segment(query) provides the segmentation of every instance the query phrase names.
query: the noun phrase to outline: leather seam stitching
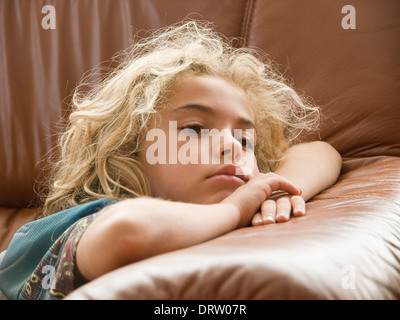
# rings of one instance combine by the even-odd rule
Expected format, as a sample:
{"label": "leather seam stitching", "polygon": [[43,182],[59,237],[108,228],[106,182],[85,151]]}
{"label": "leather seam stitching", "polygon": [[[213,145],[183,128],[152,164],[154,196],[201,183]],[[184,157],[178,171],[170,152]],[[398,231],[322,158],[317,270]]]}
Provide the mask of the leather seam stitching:
{"label": "leather seam stitching", "polygon": [[248,36],[249,32],[252,22],[255,4],[255,0],[247,0],[245,9],[242,22],[241,32],[240,36],[243,40],[242,46],[245,46]]}

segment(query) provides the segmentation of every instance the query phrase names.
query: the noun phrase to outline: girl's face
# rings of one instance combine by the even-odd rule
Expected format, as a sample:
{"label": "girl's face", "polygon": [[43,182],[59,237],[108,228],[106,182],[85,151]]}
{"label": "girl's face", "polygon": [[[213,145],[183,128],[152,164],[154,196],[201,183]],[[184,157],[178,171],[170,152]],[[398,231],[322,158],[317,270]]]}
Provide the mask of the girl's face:
{"label": "girl's face", "polygon": [[157,126],[149,129],[145,140],[144,147],[139,154],[139,159],[144,166],[145,174],[150,184],[152,196],[175,201],[206,204],[217,203],[221,201],[258,172],[254,151],[256,136],[254,122],[254,115],[244,92],[234,84],[215,77],[194,75],[183,78],[178,84],[167,100],[165,107],[160,111],[161,121]]}

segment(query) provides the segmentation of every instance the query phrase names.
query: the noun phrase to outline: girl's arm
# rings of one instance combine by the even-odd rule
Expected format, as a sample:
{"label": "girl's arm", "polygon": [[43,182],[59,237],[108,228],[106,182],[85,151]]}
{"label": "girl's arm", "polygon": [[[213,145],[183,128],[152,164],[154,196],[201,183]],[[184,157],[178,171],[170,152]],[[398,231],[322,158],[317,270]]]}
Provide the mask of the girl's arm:
{"label": "girl's arm", "polygon": [[339,153],[332,146],[325,142],[319,141],[312,142],[295,145],[289,148],[282,163],[275,172],[289,180],[300,187],[303,192],[301,196],[306,201],[330,186],[335,183],[340,173],[342,165],[342,159]]}
{"label": "girl's arm", "polygon": [[204,205],[175,202],[152,198],[140,198],[125,200],[106,208],[87,228],[81,238],[77,248],[76,259],[78,269],[84,278],[91,280],[107,272],[136,261],[167,252],[198,244],[216,237],[240,227],[247,226],[263,201],[274,191],[283,190],[291,194],[300,194],[300,190],[287,180],[273,173],[265,174],[260,173],[236,190],[219,204]]}
{"label": "girl's arm", "polygon": [[297,196],[279,196],[264,202],[262,208],[262,214],[256,214],[252,221],[253,225],[269,224],[270,223],[287,221],[290,217],[290,213],[293,212],[294,216],[300,216],[305,214],[305,202],[317,194],[335,183],[340,173],[342,165],[342,159],[339,153],[331,146],[327,143],[320,141],[313,141],[315,142],[304,143],[292,146],[288,149],[282,162],[275,173],[289,180],[302,189],[301,197]]}
{"label": "girl's arm", "polygon": [[238,218],[235,214],[232,207],[219,205],[200,205],[174,202],[153,198],[138,198],[122,201],[106,209],[98,215],[83,234],[78,245],[76,258],[78,269],[84,278],[90,280],[117,268],[156,255],[197,244],[227,232],[234,229],[238,222]]}

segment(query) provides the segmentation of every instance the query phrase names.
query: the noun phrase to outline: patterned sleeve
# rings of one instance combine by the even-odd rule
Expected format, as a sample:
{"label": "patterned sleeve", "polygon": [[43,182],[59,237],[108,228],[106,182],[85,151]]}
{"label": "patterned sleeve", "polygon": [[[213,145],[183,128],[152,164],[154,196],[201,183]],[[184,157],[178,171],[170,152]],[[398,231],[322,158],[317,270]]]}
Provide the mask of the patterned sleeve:
{"label": "patterned sleeve", "polygon": [[97,214],[93,214],[80,219],[66,230],[54,243],[42,259],[39,264],[21,290],[19,298],[23,300],[53,300],[62,299],[79,286],[85,282],[79,273],[76,266],[76,249],[79,241],[82,235],[85,230],[95,218]]}

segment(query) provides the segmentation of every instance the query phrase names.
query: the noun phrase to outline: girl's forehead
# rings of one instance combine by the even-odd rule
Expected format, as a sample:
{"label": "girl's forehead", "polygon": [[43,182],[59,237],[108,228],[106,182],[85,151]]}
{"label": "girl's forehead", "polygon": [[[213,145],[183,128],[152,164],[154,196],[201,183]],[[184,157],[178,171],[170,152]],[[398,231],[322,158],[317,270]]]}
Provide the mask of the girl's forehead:
{"label": "girl's forehead", "polygon": [[231,81],[212,76],[204,75],[189,75],[191,76],[186,76],[176,84],[166,100],[166,104],[165,107],[167,112],[172,112],[187,105],[198,105],[207,107],[211,111],[234,114],[254,120],[254,114],[246,95],[244,91]]}

